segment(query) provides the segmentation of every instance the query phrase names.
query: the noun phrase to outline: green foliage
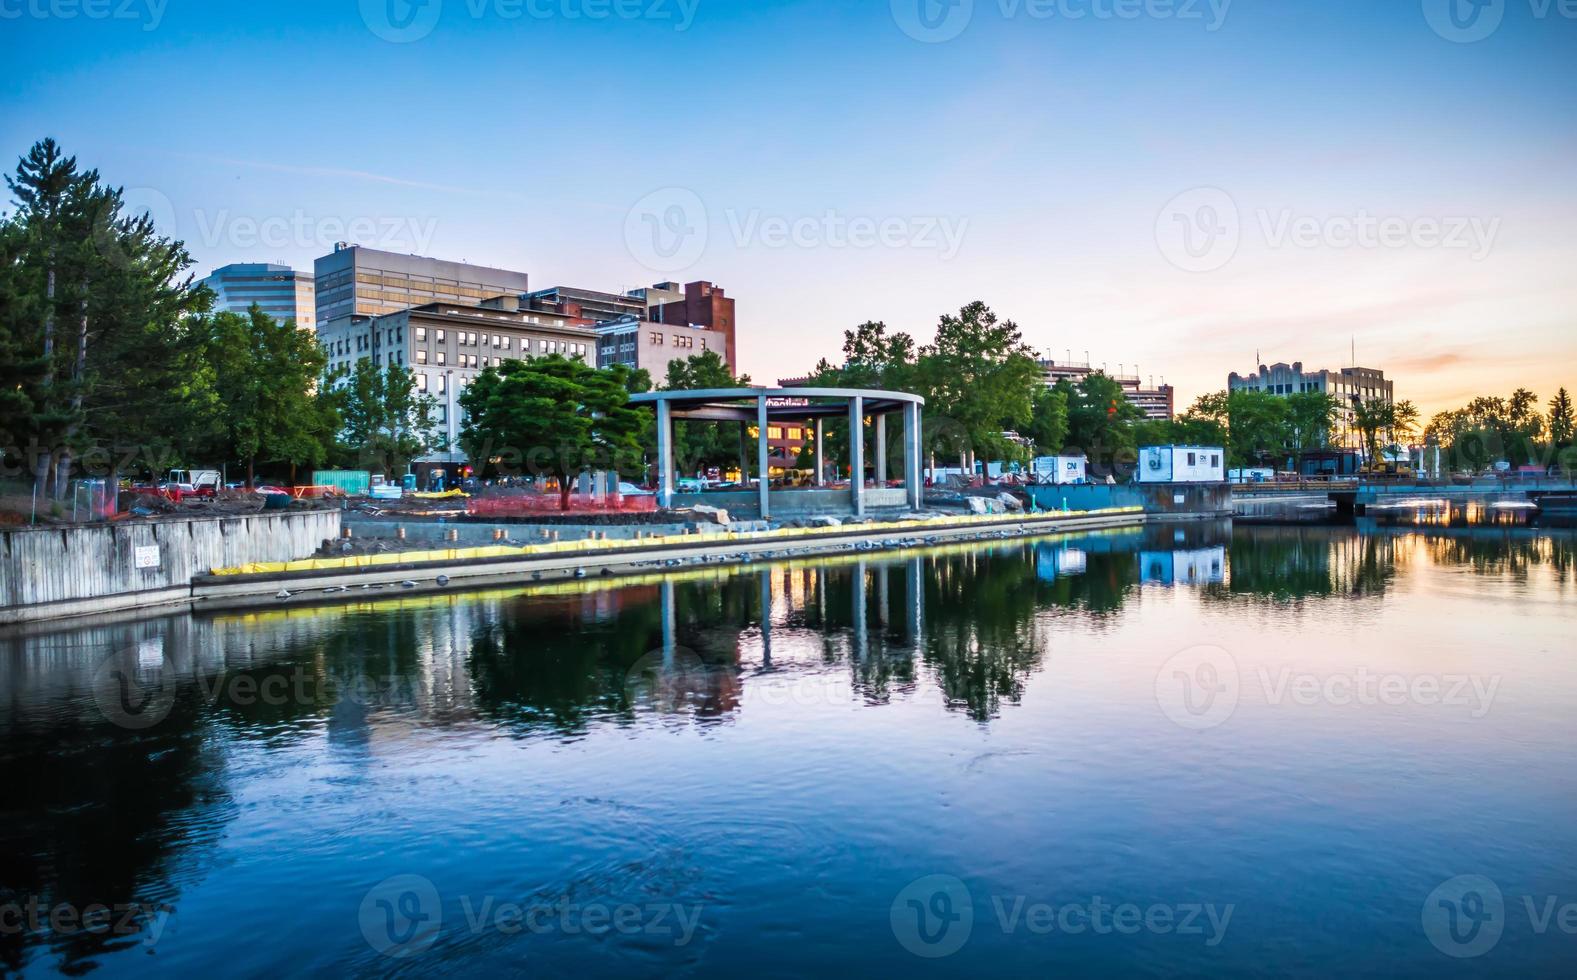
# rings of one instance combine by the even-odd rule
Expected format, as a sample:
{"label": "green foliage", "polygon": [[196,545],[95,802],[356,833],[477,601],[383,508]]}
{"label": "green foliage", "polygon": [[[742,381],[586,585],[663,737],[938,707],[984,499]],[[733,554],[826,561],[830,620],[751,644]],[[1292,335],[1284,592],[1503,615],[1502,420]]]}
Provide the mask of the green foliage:
{"label": "green foliage", "polygon": [[326,363],[325,355],[312,333],[298,329],[293,321],[278,322],[254,303],[246,316],[222,311],[195,322],[193,331],[203,340],[206,364],[215,399],[213,410],[219,430],[219,446],[224,458],[245,462],[249,482],[255,479],[255,467],[258,462],[316,466],[326,462],[332,447],[335,417],[313,393],[314,383]]}
{"label": "green foliage", "polygon": [[1371,465],[1381,463],[1385,450],[1398,449],[1403,441],[1415,430],[1419,412],[1410,401],[1390,402],[1381,399],[1372,399],[1355,405],[1353,425],[1362,437]]}
{"label": "green foliage", "polygon": [[[1551,412],[1548,418],[1539,412],[1537,395],[1520,387],[1508,398],[1479,395],[1462,408],[1436,414],[1424,430],[1425,441],[1439,446],[1452,468],[1478,472],[1503,459],[1513,466],[1555,462],[1561,446],[1571,440],[1570,398],[1563,387],[1550,404]],[[1565,412],[1558,411],[1564,400]]]}
{"label": "green foliage", "polygon": [[1571,445],[1577,429],[1572,400],[1566,388],[1562,386],[1550,402],[1547,420],[1547,428],[1551,444],[1558,449]]}
{"label": "green foliage", "polygon": [[1043,379],[1032,349],[1024,343],[1018,326],[1010,320],[1001,320],[984,303],[977,301],[962,308],[957,315],[941,316],[934,343],[921,349],[916,367],[917,386],[926,398],[926,441],[932,449],[949,457],[967,451],[986,459],[1022,460],[1028,455],[1021,445],[1004,437],[1004,432],[1027,428],[1033,419],[1033,394]]}
{"label": "green foliage", "polygon": [[1228,431],[1228,462],[1236,466],[1282,466],[1286,457],[1286,448],[1290,431],[1291,408],[1289,399],[1258,390],[1240,390],[1231,393],[1227,399]]}
{"label": "green foliage", "polygon": [[[737,463],[744,474],[749,472],[748,450],[750,423],[702,422],[675,422],[674,427],[675,444],[674,448],[675,472],[681,474],[696,474],[713,467],[723,470]],[[713,350],[678,360],[669,361],[664,390],[696,390],[750,387],[749,375],[734,377],[726,362]]]}
{"label": "green foliage", "polygon": [[104,185],[96,171],[83,171],[50,139],[34,145],[7,181],[17,209],[0,221],[0,351],[6,362],[0,373],[5,392],[0,427],[22,449],[38,490],[62,496],[74,466],[92,465],[114,474],[118,455],[137,450],[153,469],[187,450],[208,431],[212,395],[202,363],[201,339],[188,321],[209,306],[211,295],[183,274],[192,263],[182,243],[160,236],[147,215],[127,214],[121,190]]}
{"label": "green foliage", "polygon": [[643,466],[641,437],[646,425],[645,413],[629,403],[630,371],[621,366],[600,370],[557,354],[527,361],[508,360],[498,367],[488,366],[468,387],[459,400],[467,415],[460,442],[472,460],[500,460],[500,470],[556,477],[564,500],[567,504],[573,478],[586,471],[605,470],[634,474]]}
{"label": "green foliage", "polygon": [[1085,453],[1095,471],[1108,470],[1116,463],[1133,461],[1136,452],[1135,426],[1144,419],[1143,412],[1129,401],[1121,384],[1101,372],[1094,372],[1073,383],[1066,380],[1059,381],[1053,388],[1067,400],[1068,432],[1066,445],[1076,452]]}
{"label": "green foliage", "polygon": [[427,454],[443,441],[436,421],[437,399],[417,389],[415,372],[403,365],[391,364],[381,368],[368,358],[361,358],[348,373],[344,368],[326,377],[319,387],[319,416],[338,420],[341,457],[358,467],[391,476],[405,473],[414,459]]}
{"label": "green foliage", "polygon": [[1069,435],[1069,392],[1063,388],[1039,386],[1033,395],[1031,423],[1024,435],[1032,440],[1038,455],[1055,455],[1061,451]]}

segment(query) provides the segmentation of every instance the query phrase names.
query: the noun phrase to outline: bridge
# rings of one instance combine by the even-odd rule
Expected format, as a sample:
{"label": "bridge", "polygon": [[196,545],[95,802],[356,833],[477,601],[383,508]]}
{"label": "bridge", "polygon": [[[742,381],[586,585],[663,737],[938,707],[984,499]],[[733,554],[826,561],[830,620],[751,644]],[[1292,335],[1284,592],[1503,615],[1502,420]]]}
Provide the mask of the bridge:
{"label": "bridge", "polygon": [[1234,487],[1234,499],[1246,503],[1279,501],[1283,502],[1328,500],[1335,503],[1339,515],[1363,515],[1371,508],[1404,507],[1416,502],[1532,504],[1542,510],[1577,511],[1577,479],[1527,477],[1515,479],[1482,479],[1466,482],[1395,480],[1350,481],[1329,483],[1267,484]]}

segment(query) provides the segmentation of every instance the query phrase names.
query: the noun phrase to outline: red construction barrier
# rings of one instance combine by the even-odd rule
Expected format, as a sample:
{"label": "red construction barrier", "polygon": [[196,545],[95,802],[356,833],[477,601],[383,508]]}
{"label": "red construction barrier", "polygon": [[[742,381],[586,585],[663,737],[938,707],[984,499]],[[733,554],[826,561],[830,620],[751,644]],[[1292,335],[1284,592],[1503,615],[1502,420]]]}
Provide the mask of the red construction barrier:
{"label": "red construction barrier", "polygon": [[523,517],[544,514],[579,514],[652,513],[658,509],[655,495],[610,496],[599,499],[571,495],[566,507],[557,493],[523,493],[469,498],[466,502],[467,516],[496,518]]}

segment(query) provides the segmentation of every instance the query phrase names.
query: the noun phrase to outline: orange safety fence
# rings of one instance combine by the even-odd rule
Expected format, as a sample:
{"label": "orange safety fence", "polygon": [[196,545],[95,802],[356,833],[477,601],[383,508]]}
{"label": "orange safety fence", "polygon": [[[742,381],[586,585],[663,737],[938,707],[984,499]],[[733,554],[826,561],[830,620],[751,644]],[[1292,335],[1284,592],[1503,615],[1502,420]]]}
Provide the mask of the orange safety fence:
{"label": "orange safety fence", "polygon": [[482,517],[516,517],[543,514],[583,514],[652,513],[658,509],[655,495],[611,495],[599,498],[576,495],[570,497],[566,506],[557,493],[524,493],[470,498],[466,502],[467,516]]}

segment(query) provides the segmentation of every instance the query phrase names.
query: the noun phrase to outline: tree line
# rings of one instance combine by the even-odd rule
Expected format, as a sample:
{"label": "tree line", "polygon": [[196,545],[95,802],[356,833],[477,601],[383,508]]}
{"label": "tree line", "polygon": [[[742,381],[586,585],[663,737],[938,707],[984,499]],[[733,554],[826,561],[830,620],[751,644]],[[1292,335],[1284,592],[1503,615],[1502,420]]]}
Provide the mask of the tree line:
{"label": "tree line", "polygon": [[47,138],[33,146],[6,180],[14,207],[0,218],[0,441],[7,475],[26,478],[39,498],[61,501],[77,477],[118,478],[160,473],[174,465],[233,464],[252,481],[261,466],[293,476],[298,467],[365,464],[384,471],[427,451],[436,440],[433,399],[416,391],[414,377],[403,367],[380,368],[365,360],[351,369],[325,374],[326,357],[314,334],[272,318],[255,306],[247,314],[213,310],[214,294],[189,273],[193,261],[182,242],[159,233],[148,215],[128,212],[121,192]]}

